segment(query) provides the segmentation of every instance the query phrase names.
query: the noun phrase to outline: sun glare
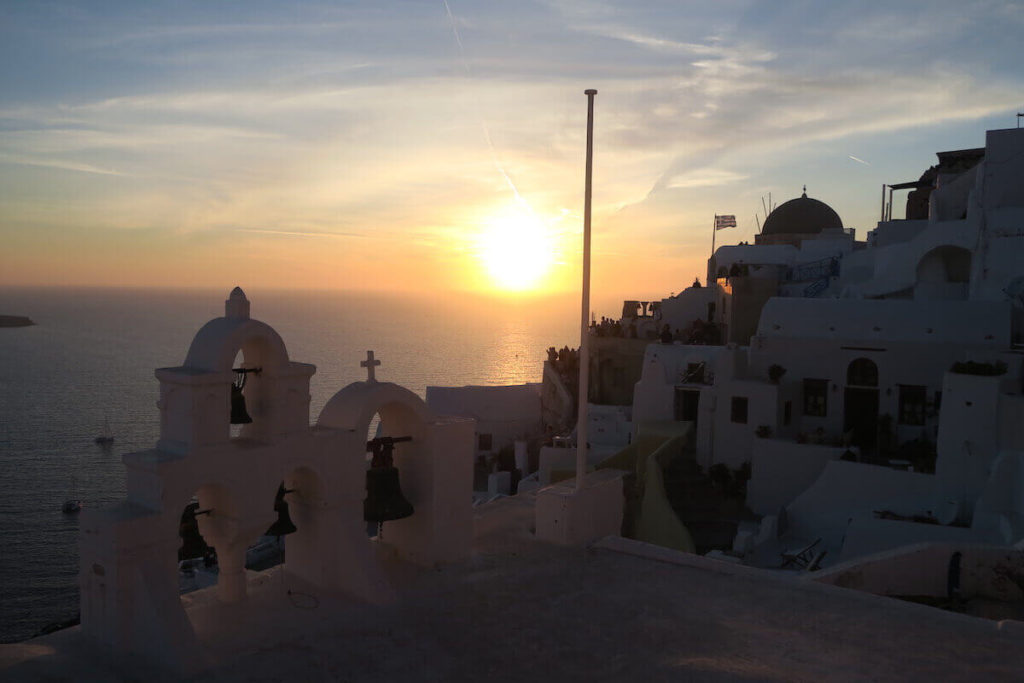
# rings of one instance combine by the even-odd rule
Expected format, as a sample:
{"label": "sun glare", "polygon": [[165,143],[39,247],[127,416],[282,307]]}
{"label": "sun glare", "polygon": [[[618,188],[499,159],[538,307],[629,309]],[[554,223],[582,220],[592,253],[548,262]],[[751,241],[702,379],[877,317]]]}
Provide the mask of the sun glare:
{"label": "sun glare", "polygon": [[521,210],[498,215],[487,221],[480,236],[478,255],[494,285],[504,291],[521,292],[537,288],[551,267],[553,260],[553,242],[539,219]]}

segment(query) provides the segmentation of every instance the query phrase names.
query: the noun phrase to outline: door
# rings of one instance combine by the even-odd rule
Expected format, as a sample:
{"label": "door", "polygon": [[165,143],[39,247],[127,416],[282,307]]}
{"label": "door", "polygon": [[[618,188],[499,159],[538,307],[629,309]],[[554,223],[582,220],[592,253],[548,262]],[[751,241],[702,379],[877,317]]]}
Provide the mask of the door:
{"label": "door", "polygon": [[844,433],[853,430],[852,443],[862,449],[872,449],[876,446],[877,438],[879,400],[878,389],[872,388],[846,387],[845,392],[844,419]]}
{"label": "door", "polygon": [[696,423],[698,416],[698,409],[700,394],[699,390],[676,388],[674,406],[674,416],[676,421],[688,421]]}

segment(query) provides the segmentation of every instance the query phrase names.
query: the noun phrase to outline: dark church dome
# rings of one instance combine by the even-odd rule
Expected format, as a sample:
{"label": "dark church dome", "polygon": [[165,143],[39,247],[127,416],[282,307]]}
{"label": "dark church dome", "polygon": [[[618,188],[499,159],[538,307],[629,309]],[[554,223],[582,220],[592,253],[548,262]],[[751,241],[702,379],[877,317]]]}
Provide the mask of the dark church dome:
{"label": "dark church dome", "polygon": [[812,198],[808,198],[805,191],[801,197],[785,202],[770,213],[764,224],[762,235],[798,234],[817,234],[826,229],[843,227],[840,217],[833,209],[823,202]]}

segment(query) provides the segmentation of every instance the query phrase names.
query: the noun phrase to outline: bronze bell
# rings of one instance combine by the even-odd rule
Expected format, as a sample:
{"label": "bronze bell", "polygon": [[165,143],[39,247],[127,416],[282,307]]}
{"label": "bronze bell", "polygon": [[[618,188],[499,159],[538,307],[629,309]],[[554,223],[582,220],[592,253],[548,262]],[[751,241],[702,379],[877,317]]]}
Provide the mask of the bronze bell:
{"label": "bronze bell", "polygon": [[247,374],[244,369],[234,369],[237,374],[235,380],[231,386],[231,405],[230,424],[251,424],[253,421],[247,411],[243,389],[245,385]]}
{"label": "bronze bell", "polygon": [[367,472],[366,483],[367,497],[364,501],[364,520],[378,523],[410,517],[414,511],[413,506],[407,501],[402,493],[399,482],[398,469],[393,467],[370,468]]}
{"label": "bronze bell", "polygon": [[198,502],[191,502],[184,510],[180,520],[179,536],[182,540],[182,544],[178,551],[178,561],[204,556],[212,551],[199,531],[195,513],[200,510]]}
{"label": "bronze bell", "polygon": [[404,496],[400,487],[398,469],[393,466],[393,449],[396,442],[412,441],[411,437],[379,437],[367,443],[367,449],[373,453],[371,467],[367,471],[366,482],[367,496],[364,502],[364,520],[379,523],[410,517],[414,512],[414,508]]}
{"label": "bronze bell", "polygon": [[298,530],[290,518],[288,505],[284,498],[285,494],[293,491],[285,489],[282,483],[279,487],[274,504],[274,509],[278,514],[278,518],[267,530],[264,535],[280,537],[294,533]]}

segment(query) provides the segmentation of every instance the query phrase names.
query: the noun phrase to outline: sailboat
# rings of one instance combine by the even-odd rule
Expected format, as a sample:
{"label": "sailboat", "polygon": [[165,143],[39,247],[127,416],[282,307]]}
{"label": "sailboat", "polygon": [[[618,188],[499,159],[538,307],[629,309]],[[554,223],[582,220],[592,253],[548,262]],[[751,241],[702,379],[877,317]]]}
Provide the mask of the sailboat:
{"label": "sailboat", "polygon": [[115,441],[109,425],[109,421],[105,416],[103,429],[99,435],[95,437],[94,442],[99,445],[104,446],[109,446]]}

